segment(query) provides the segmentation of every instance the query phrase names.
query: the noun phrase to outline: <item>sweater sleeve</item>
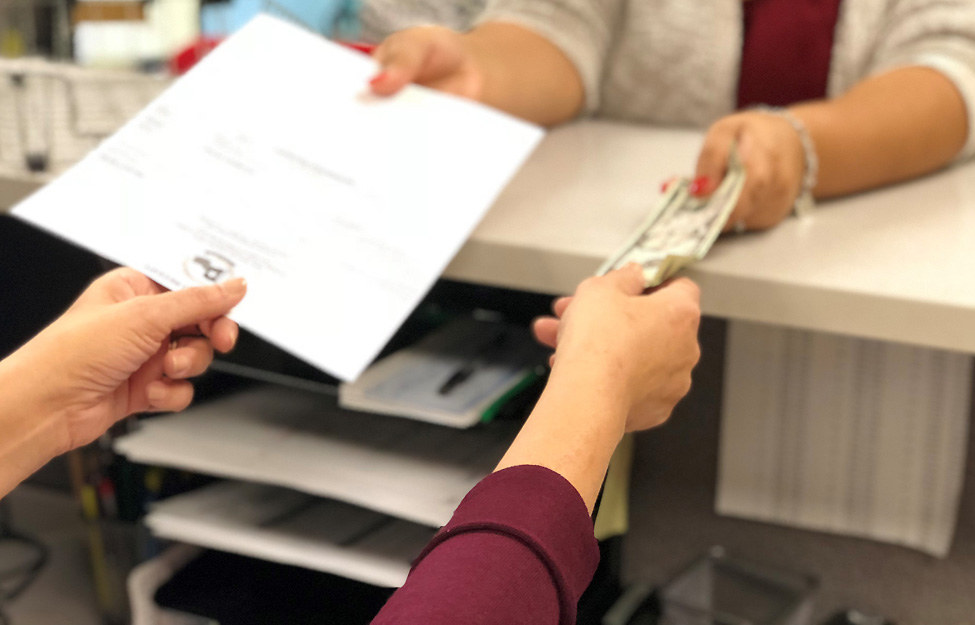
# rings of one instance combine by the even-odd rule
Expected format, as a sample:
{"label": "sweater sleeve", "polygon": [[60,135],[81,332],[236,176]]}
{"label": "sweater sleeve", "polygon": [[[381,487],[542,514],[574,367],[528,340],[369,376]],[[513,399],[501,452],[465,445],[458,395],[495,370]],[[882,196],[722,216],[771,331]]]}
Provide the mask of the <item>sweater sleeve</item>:
{"label": "sweater sleeve", "polygon": [[975,3],[971,0],[890,0],[888,11],[869,70],[872,75],[898,67],[911,66],[924,66],[937,70],[953,82],[965,102],[968,115],[968,138],[959,158],[966,158],[975,154]]}
{"label": "sweater sleeve", "polygon": [[373,621],[373,625],[575,625],[577,601],[591,580],[599,557],[591,520],[581,496],[562,476],[546,468],[535,466],[517,466],[487,476],[465,497],[451,520],[419,555],[407,580]]}
{"label": "sweater sleeve", "polygon": [[506,22],[522,26],[544,37],[557,47],[572,62],[580,76],[585,90],[584,113],[590,114],[598,110],[603,70],[610,48],[619,25],[624,0],[491,0],[477,22]]}

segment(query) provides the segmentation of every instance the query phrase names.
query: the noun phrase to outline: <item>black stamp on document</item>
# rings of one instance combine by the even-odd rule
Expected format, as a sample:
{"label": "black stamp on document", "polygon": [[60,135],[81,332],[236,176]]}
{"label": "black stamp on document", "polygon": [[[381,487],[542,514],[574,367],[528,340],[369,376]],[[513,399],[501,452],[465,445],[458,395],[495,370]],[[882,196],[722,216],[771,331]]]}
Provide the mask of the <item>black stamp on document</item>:
{"label": "black stamp on document", "polygon": [[207,250],[200,254],[189,257],[184,262],[184,271],[188,278],[197,284],[212,284],[224,281],[233,277],[235,264],[228,258],[218,253]]}

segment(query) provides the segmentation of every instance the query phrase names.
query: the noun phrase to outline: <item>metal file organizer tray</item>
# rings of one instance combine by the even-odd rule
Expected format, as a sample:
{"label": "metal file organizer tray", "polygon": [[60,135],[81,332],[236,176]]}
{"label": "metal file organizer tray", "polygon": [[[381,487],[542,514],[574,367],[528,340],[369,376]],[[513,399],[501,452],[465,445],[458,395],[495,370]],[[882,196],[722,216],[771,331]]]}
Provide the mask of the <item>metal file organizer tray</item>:
{"label": "metal file organizer tray", "polygon": [[811,622],[813,607],[813,596],[818,583],[811,577],[772,568],[732,557],[721,547],[715,547],[706,555],[679,574],[659,590],[660,625],[807,625]]}
{"label": "metal file organizer tray", "polygon": [[663,585],[653,590],[647,585],[637,585],[630,588],[604,617],[602,625],[809,625],[812,618],[817,581],[809,576],[781,570],[729,556],[723,547],[713,547],[707,554],[695,561]]}

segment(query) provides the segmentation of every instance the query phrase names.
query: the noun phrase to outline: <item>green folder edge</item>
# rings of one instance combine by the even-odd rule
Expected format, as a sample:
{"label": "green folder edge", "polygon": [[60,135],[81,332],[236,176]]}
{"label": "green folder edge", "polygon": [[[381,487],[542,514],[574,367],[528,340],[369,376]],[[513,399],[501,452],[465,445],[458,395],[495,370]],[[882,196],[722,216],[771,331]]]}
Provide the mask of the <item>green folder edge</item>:
{"label": "green folder edge", "polygon": [[529,370],[521,380],[493,403],[481,414],[480,423],[485,424],[491,422],[497,415],[508,401],[512,399],[540,378],[540,374],[533,370]]}

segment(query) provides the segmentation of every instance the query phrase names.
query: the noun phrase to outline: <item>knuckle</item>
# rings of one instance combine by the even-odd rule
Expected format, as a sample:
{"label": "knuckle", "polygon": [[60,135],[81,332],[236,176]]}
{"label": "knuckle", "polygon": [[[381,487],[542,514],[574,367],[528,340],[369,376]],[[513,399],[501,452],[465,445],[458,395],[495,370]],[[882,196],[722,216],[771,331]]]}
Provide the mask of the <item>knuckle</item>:
{"label": "knuckle", "polygon": [[438,25],[427,25],[413,28],[408,31],[411,35],[411,40],[417,49],[425,52],[432,48],[450,43],[457,33],[449,28]]}
{"label": "knuckle", "polygon": [[213,360],[214,352],[212,345],[208,339],[194,338],[188,346],[191,348],[194,361],[202,366],[208,365]]}
{"label": "knuckle", "polygon": [[714,135],[708,137],[708,139],[702,148],[699,159],[699,167],[710,167],[717,163],[721,158],[721,150],[717,144]]}
{"label": "knuckle", "polygon": [[692,387],[692,378],[689,374],[685,376],[682,376],[679,386],[677,400],[678,401],[687,395],[690,391]]}
{"label": "knuckle", "polygon": [[678,279],[678,284],[683,288],[687,298],[694,304],[695,308],[699,309],[700,291],[700,287],[693,281],[687,278],[683,277]]}
{"label": "knuckle", "polygon": [[763,164],[754,164],[749,173],[752,182],[753,188],[762,190],[768,187],[771,182],[771,173],[768,167]]}
{"label": "knuckle", "polygon": [[582,281],[577,288],[576,293],[580,295],[593,290],[599,287],[601,281],[599,277],[589,277]]}
{"label": "knuckle", "polygon": [[731,133],[742,124],[745,114],[738,113],[726,116],[715,122],[712,126],[712,130],[717,134],[727,134]]}
{"label": "knuckle", "polygon": [[373,57],[379,62],[384,64],[389,62],[394,55],[396,48],[400,45],[403,36],[403,32],[396,32],[387,36],[373,52]]}
{"label": "knuckle", "polygon": [[131,307],[134,313],[134,318],[156,321],[159,317],[158,310],[154,303],[150,297],[143,296],[131,300],[126,304]]}
{"label": "knuckle", "polygon": [[766,211],[758,215],[757,215],[751,220],[750,225],[754,230],[766,230],[775,226],[783,220],[787,214],[787,212]]}
{"label": "knuckle", "polygon": [[172,330],[166,322],[165,316],[159,309],[152,297],[142,296],[130,300],[117,310],[115,327],[123,327],[131,329],[144,328],[148,333],[151,341],[161,340]]}
{"label": "knuckle", "polygon": [[676,325],[686,327],[696,328],[699,322],[701,314],[699,299],[699,289],[694,283],[688,280],[684,288],[683,292],[676,292],[670,303],[670,315]]}
{"label": "knuckle", "polygon": [[112,270],[100,276],[91,282],[90,286],[82,295],[86,294],[90,291],[109,293],[117,289],[117,284],[130,281],[134,276],[138,275],[136,271],[127,267],[120,267]]}
{"label": "knuckle", "polygon": [[109,282],[121,278],[132,277],[138,274],[135,270],[128,267],[119,267],[104,274],[95,281],[98,282]]}

